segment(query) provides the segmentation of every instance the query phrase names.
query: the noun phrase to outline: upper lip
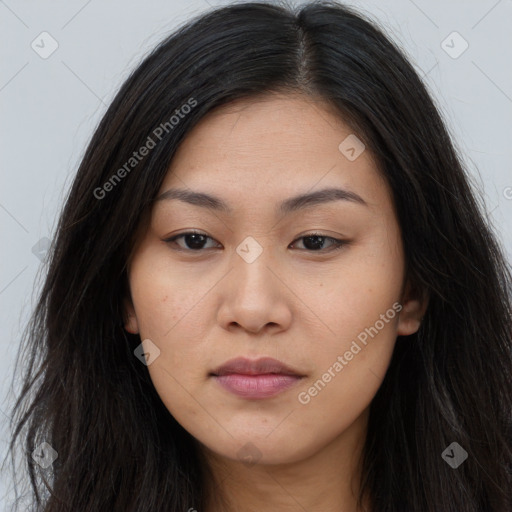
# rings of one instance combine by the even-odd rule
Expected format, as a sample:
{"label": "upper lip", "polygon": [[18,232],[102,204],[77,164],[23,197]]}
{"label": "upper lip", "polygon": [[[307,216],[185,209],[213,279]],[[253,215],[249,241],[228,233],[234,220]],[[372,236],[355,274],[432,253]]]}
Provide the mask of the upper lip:
{"label": "upper lip", "polygon": [[251,360],[243,357],[239,357],[230,360],[223,364],[211,373],[212,375],[219,376],[230,374],[243,374],[248,375],[275,374],[299,376],[304,376],[297,371],[283,363],[273,358],[267,357],[260,358],[255,360]]}

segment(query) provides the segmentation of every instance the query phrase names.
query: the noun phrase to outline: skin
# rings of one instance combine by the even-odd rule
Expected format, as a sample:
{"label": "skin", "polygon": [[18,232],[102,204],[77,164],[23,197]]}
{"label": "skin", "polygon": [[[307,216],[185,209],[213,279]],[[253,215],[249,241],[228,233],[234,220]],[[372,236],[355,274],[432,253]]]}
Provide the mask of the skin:
{"label": "skin", "polygon": [[[161,353],[148,367],[153,384],[166,407],[181,425],[195,437],[212,472],[207,512],[220,510],[216,500],[222,495],[229,505],[221,510],[267,511],[350,512],[372,509],[369,499],[360,510],[356,506],[360,468],[358,462],[364,442],[369,406],[388,368],[397,335],[407,336],[417,331],[428,301],[415,296],[405,278],[403,246],[390,191],[368,149],[352,162],[337,147],[353,131],[324,102],[300,95],[272,94],[224,105],[206,115],[181,144],[158,194],[175,187],[217,195],[231,206],[233,214],[210,210],[175,199],[154,202],[149,229],[140,236],[129,264],[130,297],[126,299],[126,330],[151,340]],[[305,376],[300,382],[276,396],[262,400],[241,399],[222,388],[209,374],[222,363],[239,355],[252,359],[267,355],[288,364]],[[403,307],[306,405],[299,402],[297,394],[308,390],[349,348],[363,330],[374,325],[397,302]],[[345,188],[360,195],[369,206],[339,200],[316,205],[284,216],[274,214],[275,205],[289,197],[330,187]],[[250,235],[262,248],[261,254],[249,264],[235,250]],[[319,241],[320,250],[302,237],[312,232],[349,241],[338,251],[328,238]],[[194,229],[209,236],[200,243],[188,237],[169,242],[162,240]],[[240,460],[248,453],[253,459]]]}

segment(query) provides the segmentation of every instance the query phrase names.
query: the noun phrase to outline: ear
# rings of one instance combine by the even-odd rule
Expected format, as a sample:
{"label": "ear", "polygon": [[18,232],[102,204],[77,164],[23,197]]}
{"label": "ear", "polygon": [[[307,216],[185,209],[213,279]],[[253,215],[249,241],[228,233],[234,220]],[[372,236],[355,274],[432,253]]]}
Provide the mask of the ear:
{"label": "ear", "polygon": [[399,320],[397,330],[397,334],[401,336],[407,336],[416,333],[418,330],[429,303],[429,297],[427,293],[423,293],[410,285],[410,281],[408,281],[404,291],[401,303],[403,307],[399,314]]}
{"label": "ear", "polygon": [[134,307],[132,302],[131,297],[126,297],[123,299],[124,313],[124,327],[126,331],[132,334],[136,334],[139,333],[139,329]]}

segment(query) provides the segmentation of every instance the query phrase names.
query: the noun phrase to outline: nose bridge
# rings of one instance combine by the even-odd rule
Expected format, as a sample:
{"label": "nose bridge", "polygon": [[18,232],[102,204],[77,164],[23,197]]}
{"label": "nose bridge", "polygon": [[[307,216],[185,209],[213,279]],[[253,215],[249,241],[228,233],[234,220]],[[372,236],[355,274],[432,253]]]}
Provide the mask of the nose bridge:
{"label": "nose bridge", "polygon": [[272,274],[268,268],[275,264],[272,253],[272,248],[267,239],[265,244],[261,236],[259,241],[252,236],[247,236],[236,248],[236,254],[233,254],[234,276],[238,284],[237,289],[250,292],[254,289],[257,289],[259,293],[265,294],[269,287],[272,288],[272,283],[270,281]]}
{"label": "nose bridge", "polygon": [[271,246],[260,244],[254,237],[247,237],[236,248],[236,252],[233,253],[231,265],[230,280],[223,292],[222,301],[219,313],[219,320],[225,328],[234,323],[252,332],[257,332],[267,324],[280,325],[282,329],[288,324],[291,318],[291,312],[287,304],[283,286],[280,280],[275,277],[279,274]]}

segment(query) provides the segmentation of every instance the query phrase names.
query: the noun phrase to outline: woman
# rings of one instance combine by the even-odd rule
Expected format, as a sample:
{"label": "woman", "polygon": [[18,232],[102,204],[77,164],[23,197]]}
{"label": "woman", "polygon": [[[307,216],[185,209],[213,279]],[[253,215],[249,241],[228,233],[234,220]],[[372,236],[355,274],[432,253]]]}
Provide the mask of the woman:
{"label": "woman", "polygon": [[511,408],[512,387],[510,271],[497,240],[487,224],[441,118],[419,77],[397,47],[371,22],[347,6],[325,2],[308,4],[295,13],[290,7],[255,3],[229,6],[198,17],[160,43],[125,82],[95,132],[79,168],[60,220],[45,285],[27,333],[25,348],[29,356],[23,392],[17,404],[12,450],[23,440],[37,511],[127,511],[338,510],[354,512],[511,511]]}

